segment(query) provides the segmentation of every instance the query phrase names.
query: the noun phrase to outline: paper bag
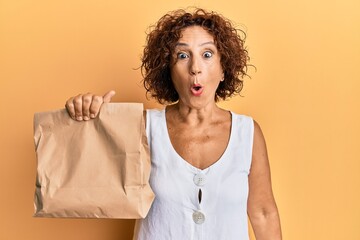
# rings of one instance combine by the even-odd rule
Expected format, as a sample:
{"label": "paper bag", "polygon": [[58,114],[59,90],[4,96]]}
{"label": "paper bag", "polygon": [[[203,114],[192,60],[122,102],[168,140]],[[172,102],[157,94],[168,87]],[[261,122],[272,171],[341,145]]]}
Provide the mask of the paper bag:
{"label": "paper bag", "polygon": [[143,105],[138,103],[109,103],[103,104],[97,118],[88,121],[80,122],[71,119],[65,109],[48,112],[36,113],[34,117],[34,135],[37,160],[37,174],[34,206],[35,204],[35,217],[105,218],[145,218],[155,196],[148,184],[151,166],[149,150],[146,137],[143,115]]}

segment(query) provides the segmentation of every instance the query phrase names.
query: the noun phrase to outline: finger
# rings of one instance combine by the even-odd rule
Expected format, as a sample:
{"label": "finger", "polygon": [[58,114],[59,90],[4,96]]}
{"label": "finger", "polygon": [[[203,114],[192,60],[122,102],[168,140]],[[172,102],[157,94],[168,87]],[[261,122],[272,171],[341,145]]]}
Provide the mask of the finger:
{"label": "finger", "polygon": [[80,94],[75,97],[74,98],[73,102],[75,111],[75,119],[79,121],[82,121],[83,120],[82,105],[83,104],[82,101],[82,95]]}
{"label": "finger", "polygon": [[93,95],[91,104],[90,109],[90,118],[95,118],[97,115],[100,109],[100,108],[103,103],[103,97],[99,96],[94,96]]}
{"label": "finger", "polygon": [[112,90],[108,92],[103,96],[103,99],[104,103],[108,103],[112,100],[110,99],[117,93],[113,90]]}
{"label": "finger", "polygon": [[74,98],[72,97],[70,98],[66,101],[66,102],[65,106],[71,118],[75,119],[75,113],[74,104],[73,102]]}
{"label": "finger", "polygon": [[88,93],[82,96],[82,108],[83,120],[89,120],[90,118],[90,108],[93,96],[92,94]]}

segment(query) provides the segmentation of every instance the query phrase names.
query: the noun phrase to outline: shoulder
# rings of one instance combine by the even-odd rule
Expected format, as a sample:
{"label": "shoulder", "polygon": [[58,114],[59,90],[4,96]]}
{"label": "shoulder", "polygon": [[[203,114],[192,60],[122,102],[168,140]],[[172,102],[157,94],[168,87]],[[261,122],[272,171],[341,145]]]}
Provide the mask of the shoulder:
{"label": "shoulder", "polygon": [[235,112],[231,112],[235,128],[239,128],[237,129],[242,132],[245,130],[243,129],[247,129],[250,135],[253,135],[254,130],[254,126],[255,122],[252,117],[247,115],[234,113]]}
{"label": "shoulder", "polygon": [[244,114],[237,113],[232,111],[230,111],[232,115],[237,117],[242,118],[252,119],[252,117],[248,115]]}
{"label": "shoulder", "polygon": [[253,120],[254,136],[254,144],[261,142],[264,142],[265,145],[265,139],[261,128],[258,122],[257,121],[253,119],[252,122]]}
{"label": "shoulder", "polygon": [[148,118],[152,116],[162,116],[163,113],[164,115],[165,109],[166,108],[160,109],[154,108],[156,109],[145,109],[143,112],[143,114],[145,118],[145,120],[147,116]]}
{"label": "shoulder", "polygon": [[254,119],[250,116],[247,115],[234,113],[232,111],[232,115],[234,119],[234,122],[236,122],[235,126],[238,126],[238,130],[240,135],[244,136],[244,133],[252,143],[252,150],[253,160],[259,156],[259,155],[263,155],[266,150],[266,145],[264,136],[261,128],[259,123]]}
{"label": "shoulder", "polygon": [[258,134],[262,135],[262,131],[260,126],[258,122],[250,116],[248,115],[240,114],[232,112],[231,112],[233,117],[235,118],[235,121],[239,121],[252,127],[254,132],[254,136],[255,134],[260,135]]}
{"label": "shoulder", "polygon": [[253,158],[252,156],[253,161],[253,165],[257,163],[260,163],[260,165],[267,166],[268,164],[267,148],[266,145],[265,138],[263,134],[262,130],[258,122],[254,120],[253,121],[254,128],[253,139],[253,152],[252,150]]}
{"label": "shoulder", "polygon": [[251,116],[243,114],[240,114],[230,111],[233,118],[235,118],[235,120],[240,121],[247,122],[253,124],[253,118]]}
{"label": "shoulder", "polygon": [[259,124],[256,120],[252,119],[254,128],[254,135],[259,135],[259,134],[263,137],[262,131],[260,126]]}
{"label": "shoulder", "polygon": [[143,116],[145,124],[145,128],[147,126],[150,120],[156,118],[161,119],[161,118],[165,111],[165,108],[161,109],[144,109],[143,112]]}

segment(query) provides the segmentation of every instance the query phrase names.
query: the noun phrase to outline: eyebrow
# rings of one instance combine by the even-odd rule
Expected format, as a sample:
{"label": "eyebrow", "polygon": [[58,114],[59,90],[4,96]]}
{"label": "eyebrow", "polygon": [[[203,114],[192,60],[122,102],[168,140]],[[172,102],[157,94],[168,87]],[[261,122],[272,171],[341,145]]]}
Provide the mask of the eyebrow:
{"label": "eyebrow", "polygon": [[[215,43],[212,41],[208,41],[210,42],[205,42],[199,45],[199,46],[203,46],[209,44],[214,45],[215,47]],[[189,46],[189,44],[180,42],[179,42],[177,43],[176,43],[175,47],[180,46]]]}

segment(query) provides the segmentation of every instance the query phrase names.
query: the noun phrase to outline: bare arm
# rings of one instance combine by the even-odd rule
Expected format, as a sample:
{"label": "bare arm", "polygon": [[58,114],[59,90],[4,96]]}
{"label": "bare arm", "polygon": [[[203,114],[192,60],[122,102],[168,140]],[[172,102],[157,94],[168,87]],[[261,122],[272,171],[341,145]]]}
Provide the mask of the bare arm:
{"label": "bare arm", "polygon": [[248,214],[257,240],[282,240],[279,215],[273,194],[271,184],[270,168],[267,153],[265,140],[259,125],[254,120],[254,135],[253,150],[252,163],[249,178]]}

